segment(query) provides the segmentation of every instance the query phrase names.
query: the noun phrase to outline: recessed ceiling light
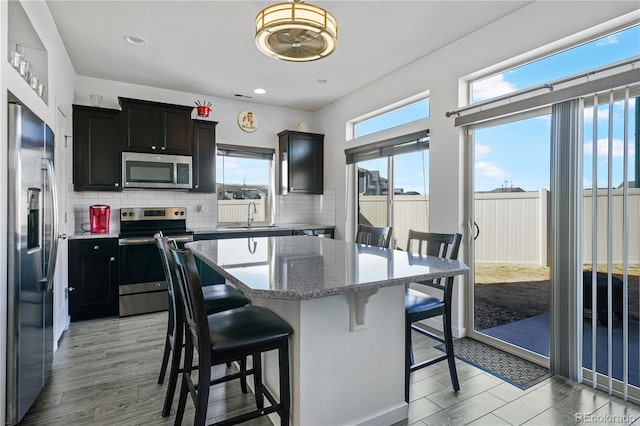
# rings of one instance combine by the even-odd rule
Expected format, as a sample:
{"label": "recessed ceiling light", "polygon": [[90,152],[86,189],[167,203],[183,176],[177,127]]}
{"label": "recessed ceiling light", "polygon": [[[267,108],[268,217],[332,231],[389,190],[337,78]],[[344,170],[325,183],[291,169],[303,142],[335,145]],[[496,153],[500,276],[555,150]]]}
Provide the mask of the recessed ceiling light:
{"label": "recessed ceiling light", "polygon": [[135,36],[125,36],[124,38],[126,42],[132,45],[136,45],[136,46],[149,44],[147,40],[141,37]]}
{"label": "recessed ceiling light", "polygon": [[265,94],[266,92],[266,90],[262,88],[256,88],[255,90],[254,88],[254,93],[259,94]]}

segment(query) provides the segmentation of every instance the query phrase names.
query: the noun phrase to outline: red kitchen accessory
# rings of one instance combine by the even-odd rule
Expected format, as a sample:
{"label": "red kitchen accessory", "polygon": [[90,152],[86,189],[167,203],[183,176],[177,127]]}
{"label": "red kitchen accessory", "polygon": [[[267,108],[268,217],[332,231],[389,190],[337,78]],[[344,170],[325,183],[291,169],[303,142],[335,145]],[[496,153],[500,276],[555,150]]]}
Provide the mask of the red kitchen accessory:
{"label": "red kitchen accessory", "polygon": [[104,234],[109,232],[110,212],[110,206],[104,205],[98,204],[100,205],[93,205],[89,207],[90,221],[90,229],[91,233],[97,233]]}
{"label": "red kitchen accessory", "polygon": [[211,106],[212,106],[211,102],[205,101],[204,100],[201,104],[199,101],[195,101],[196,106],[197,114],[200,117],[209,117],[210,114],[212,110]]}

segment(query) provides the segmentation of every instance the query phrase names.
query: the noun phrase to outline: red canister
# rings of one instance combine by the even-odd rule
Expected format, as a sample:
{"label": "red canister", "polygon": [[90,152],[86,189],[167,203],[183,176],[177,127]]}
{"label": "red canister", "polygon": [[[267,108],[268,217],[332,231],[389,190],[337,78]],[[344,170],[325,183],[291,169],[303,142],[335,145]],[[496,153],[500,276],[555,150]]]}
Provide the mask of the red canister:
{"label": "red canister", "polygon": [[90,221],[90,229],[91,233],[99,233],[104,234],[109,232],[110,212],[110,206],[104,205],[98,204],[100,205],[93,205],[89,207]]}

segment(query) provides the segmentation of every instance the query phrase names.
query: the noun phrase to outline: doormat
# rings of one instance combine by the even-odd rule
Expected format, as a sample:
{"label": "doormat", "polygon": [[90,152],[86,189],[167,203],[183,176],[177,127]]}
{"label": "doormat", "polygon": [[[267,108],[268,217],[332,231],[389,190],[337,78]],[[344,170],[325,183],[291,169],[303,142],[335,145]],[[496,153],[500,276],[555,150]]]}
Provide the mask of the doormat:
{"label": "doormat", "polygon": [[[550,377],[549,369],[530,362],[475,340],[468,338],[464,338],[453,341],[455,357],[461,360],[501,379],[519,388],[524,390]],[[440,344],[434,347],[444,352],[444,345]]]}

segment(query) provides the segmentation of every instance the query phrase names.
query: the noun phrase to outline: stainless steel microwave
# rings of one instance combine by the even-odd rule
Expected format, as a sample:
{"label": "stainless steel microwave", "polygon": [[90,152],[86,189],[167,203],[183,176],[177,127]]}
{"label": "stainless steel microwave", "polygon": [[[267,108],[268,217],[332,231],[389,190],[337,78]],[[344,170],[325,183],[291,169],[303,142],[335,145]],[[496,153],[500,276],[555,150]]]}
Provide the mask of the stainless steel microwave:
{"label": "stainless steel microwave", "polygon": [[192,189],[192,157],[175,155],[122,152],[122,176],[123,188],[183,189]]}

